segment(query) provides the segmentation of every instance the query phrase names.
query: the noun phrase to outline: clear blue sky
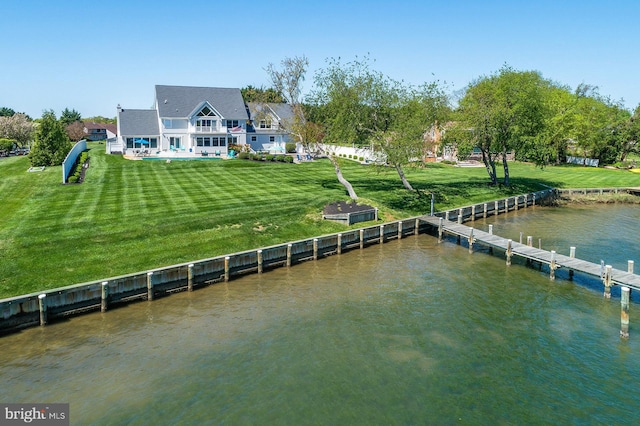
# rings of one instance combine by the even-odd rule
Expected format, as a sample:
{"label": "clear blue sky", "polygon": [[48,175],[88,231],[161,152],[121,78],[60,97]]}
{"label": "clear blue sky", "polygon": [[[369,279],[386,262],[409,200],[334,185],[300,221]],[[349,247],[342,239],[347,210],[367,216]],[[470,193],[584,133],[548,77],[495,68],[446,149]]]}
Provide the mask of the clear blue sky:
{"label": "clear blue sky", "polygon": [[64,108],[77,109],[84,117],[96,115],[114,117],[118,103],[127,108],[151,108],[155,84],[233,87],[270,85],[264,68],[270,63],[279,64],[283,58],[306,55],[311,63],[304,89],[311,89],[315,71],[325,66],[327,57],[348,61],[367,55],[375,61],[374,68],[392,78],[414,84],[439,80],[448,82],[454,91],[465,88],[473,79],[496,72],[505,63],[519,70],[539,70],[545,77],[574,88],[581,83],[598,86],[601,94],[621,101],[631,110],[640,103],[640,56],[636,50],[640,37],[640,0],[595,1],[591,0],[512,0],[468,1],[446,0],[348,1],[322,0],[314,3],[303,0],[202,2],[114,0],[93,1],[7,0],[0,2],[0,28],[4,37],[0,47],[0,105],[40,118],[44,109],[52,109],[59,115]]}

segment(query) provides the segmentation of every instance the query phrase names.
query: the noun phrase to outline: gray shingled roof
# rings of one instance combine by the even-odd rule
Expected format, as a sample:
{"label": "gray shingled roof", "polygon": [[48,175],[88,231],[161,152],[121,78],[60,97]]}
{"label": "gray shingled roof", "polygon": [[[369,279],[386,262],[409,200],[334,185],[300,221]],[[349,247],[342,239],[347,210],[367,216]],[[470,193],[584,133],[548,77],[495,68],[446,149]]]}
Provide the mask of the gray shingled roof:
{"label": "gray shingled roof", "polygon": [[118,119],[120,122],[120,131],[122,136],[160,136],[157,110],[151,110],[129,109],[124,109],[118,113]]}
{"label": "gray shingled roof", "polygon": [[252,118],[259,114],[265,110],[265,105],[268,107],[266,112],[270,113],[273,112],[281,121],[285,121],[290,119],[294,116],[292,107],[288,104],[284,103],[268,103],[252,102],[248,102],[247,105],[249,108]]}
{"label": "gray shingled roof", "polygon": [[155,85],[157,106],[161,118],[186,118],[199,106],[206,101],[226,119],[242,120],[248,118],[243,99],[240,90],[236,88],[222,88],[178,86]]}

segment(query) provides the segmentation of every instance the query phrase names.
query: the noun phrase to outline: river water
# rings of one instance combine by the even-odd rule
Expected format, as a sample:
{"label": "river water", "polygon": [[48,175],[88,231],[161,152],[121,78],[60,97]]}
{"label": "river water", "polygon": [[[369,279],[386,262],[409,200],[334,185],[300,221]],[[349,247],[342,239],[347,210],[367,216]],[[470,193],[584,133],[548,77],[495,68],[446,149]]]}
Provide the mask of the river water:
{"label": "river water", "polygon": [[[0,402],[69,402],[71,424],[155,425],[252,424],[637,424],[640,418],[640,310],[635,302],[631,308],[631,339],[620,340],[620,299],[603,300],[601,284],[588,279],[549,281],[548,272],[520,264],[507,267],[502,253],[473,252],[451,240],[439,244],[433,236],[420,235],[257,275],[153,301],[136,303],[104,313],[94,313],[0,338]],[[493,223],[495,233],[518,241],[521,230],[543,246],[567,255],[571,246],[577,246],[577,256],[598,263],[602,259],[622,270],[638,251],[634,243],[640,230],[640,210],[635,206],[602,206],[571,209],[537,207],[475,222],[480,230]]]}

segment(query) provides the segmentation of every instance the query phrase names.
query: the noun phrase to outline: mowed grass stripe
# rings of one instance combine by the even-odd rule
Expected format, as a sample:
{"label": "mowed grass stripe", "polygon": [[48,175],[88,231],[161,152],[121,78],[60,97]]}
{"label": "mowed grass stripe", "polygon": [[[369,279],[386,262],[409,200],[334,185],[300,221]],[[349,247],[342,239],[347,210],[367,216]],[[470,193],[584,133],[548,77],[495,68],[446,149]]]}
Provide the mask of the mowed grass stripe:
{"label": "mowed grass stripe", "polygon": [[[332,165],[326,160],[297,164],[268,163],[237,160],[214,162],[159,162],[131,161],[103,154],[104,146],[91,144],[91,164],[84,183],[78,186],[65,186],[60,183],[60,168],[47,168],[43,173],[25,173],[29,166],[27,158],[0,160],[0,297],[4,297],[183,262],[344,230],[344,226],[320,219],[321,208],[329,202],[347,199],[345,190],[337,181]],[[540,189],[545,185],[562,187],[609,186],[639,186],[640,176],[623,171],[569,167],[551,167],[541,170],[527,164],[513,163],[511,167],[513,187],[488,187],[486,173],[482,168],[467,169],[436,165],[419,168],[406,167],[405,171],[413,186],[423,191],[436,193],[436,209],[441,210]],[[417,197],[403,189],[395,170],[365,166],[345,160],[340,162],[343,172],[363,199],[379,208],[382,216],[399,218],[421,214],[429,210],[430,197]]]}

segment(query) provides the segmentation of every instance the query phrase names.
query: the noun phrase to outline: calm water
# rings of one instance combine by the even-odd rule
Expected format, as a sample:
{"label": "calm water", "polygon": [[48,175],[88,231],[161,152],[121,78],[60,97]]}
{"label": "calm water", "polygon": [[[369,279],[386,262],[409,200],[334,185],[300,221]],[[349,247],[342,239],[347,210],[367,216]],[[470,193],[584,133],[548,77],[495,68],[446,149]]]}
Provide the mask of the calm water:
{"label": "calm water", "polygon": [[[563,280],[549,281],[547,272],[517,264],[506,268],[502,254],[472,253],[451,241],[438,245],[434,237],[422,235],[295,266],[153,301],[138,303],[103,314],[89,314],[43,328],[35,328],[0,338],[0,402],[70,402],[72,424],[368,424],[637,424],[640,418],[640,310],[636,303],[631,309],[631,340],[620,341],[620,300],[603,300],[601,286]],[[494,233],[518,240],[520,230],[542,240],[543,247],[568,254],[568,246],[576,245],[578,257],[625,268],[627,259],[639,258],[633,235],[640,235],[640,208],[624,206],[603,208],[526,210],[475,224],[481,229],[494,222]]]}

